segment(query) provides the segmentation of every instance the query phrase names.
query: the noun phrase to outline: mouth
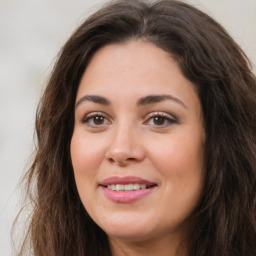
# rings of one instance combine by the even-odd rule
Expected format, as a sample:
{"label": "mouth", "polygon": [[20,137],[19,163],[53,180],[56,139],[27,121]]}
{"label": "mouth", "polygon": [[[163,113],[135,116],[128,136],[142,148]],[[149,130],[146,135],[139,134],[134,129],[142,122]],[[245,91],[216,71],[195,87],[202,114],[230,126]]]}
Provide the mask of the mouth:
{"label": "mouth", "polygon": [[139,177],[131,176],[122,177],[118,177],[114,176],[116,177],[111,177],[106,179],[99,185],[103,190],[106,197],[112,201],[119,203],[128,203],[136,201],[141,198],[147,196],[156,186],[157,188],[157,184]]}
{"label": "mouth", "polygon": [[120,191],[125,192],[137,190],[147,189],[152,188],[156,186],[156,184],[152,185],[141,184],[135,183],[136,184],[129,183],[131,184],[109,184],[106,186],[102,186],[113,191]]}

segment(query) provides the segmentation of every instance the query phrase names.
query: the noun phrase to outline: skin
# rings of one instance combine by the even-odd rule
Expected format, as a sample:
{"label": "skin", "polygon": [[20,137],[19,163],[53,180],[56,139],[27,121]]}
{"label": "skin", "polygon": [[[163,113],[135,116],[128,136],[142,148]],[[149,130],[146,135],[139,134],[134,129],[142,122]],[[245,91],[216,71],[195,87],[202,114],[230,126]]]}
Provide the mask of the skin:
{"label": "skin", "polygon": [[[205,134],[203,126],[201,105],[193,84],[184,77],[176,62],[169,54],[152,44],[144,41],[130,41],[123,44],[112,44],[99,49],[93,57],[84,73],[77,92],[74,130],[71,142],[71,156],[77,188],[83,205],[94,221],[107,233],[113,255],[175,255],[180,243],[186,244],[186,237],[192,224],[190,217],[200,198],[204,180],[204,166],[203,162]],[[148,194],[132,203],[118,203],[107,198],[99,184],[105,179],[113,176],[123,177],[128,176],[142,177],[158,185]],[[150,95],[170,95],[157,102],[150,102],[139,104],[140,99]],[[83,98],[89,95],[95,95],[103,97],[108,101],[107,105]],[[179,255],[187,255],[184,248]]]}

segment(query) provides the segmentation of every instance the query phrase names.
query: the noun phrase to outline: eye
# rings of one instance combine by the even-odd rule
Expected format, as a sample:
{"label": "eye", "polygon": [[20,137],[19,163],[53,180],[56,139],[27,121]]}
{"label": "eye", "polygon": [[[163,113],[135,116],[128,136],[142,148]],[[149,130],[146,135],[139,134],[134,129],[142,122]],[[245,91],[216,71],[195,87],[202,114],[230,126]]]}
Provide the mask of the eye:
{"label": "eye", "polygon": [[148,115],[146,119],[146,123],[145,121],[144,124],[149,125],[160,128],[164,128],[176,123],[178,123],[177,119],[171,115],[163,112],[153,112]]}
{"label": "eye", "polygon": [[86,115],[81,121],[81,122],[89,127],[95,128],[102,127],[103,127],[111,123],[108,119],[104,113],[93,112]]}

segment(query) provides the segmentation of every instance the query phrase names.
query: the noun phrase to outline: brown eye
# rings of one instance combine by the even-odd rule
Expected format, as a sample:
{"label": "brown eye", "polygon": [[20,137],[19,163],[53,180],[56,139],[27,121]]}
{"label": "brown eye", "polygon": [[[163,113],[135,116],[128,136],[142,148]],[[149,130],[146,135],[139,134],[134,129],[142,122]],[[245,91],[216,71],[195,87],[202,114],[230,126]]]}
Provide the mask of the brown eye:
{"label": "brown eye", "polygon": [[144,124],[149,125],[152,127],[159,128],[166,128],[174,124],[177,124],[178,122],[177,117],[176,119],[173,115],[163,112],[153,112],[149,114],[144,123]]}
{"label": "brown eye", "polygon": [[166,118],[165,118],[161,116],[155,116],[154,118],[153,116],[153,121],[155,125],[160,126],[165,124]]}
{"label": "brown eye", "polygon": [[94,128],[100,128],[105,126],[111,124],[111,123],[105,115],[101,113],[90,113],[81,120],[82,123],[89,127]]}
{"label": "brown eye", "polygon": [[105,117],[101,116],[97,116],[93,117],[93,123],[96,125],[102,125],[104,123]]}

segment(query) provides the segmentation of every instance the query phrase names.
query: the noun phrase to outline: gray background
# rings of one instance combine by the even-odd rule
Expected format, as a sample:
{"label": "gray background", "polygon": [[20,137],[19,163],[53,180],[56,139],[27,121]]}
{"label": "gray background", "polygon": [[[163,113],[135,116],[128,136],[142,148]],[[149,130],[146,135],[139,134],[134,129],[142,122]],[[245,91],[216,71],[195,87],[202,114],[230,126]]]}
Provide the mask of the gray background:
{"label": "gray background", "polygon": [[[22,174],[26,168],[28,159],[33,149],[33,142],[34,120],[36,106],[48,77],[56,56],[60,48],[68,38],[73,30],[80,24],[82,20],[101,6],[104,1],[98,0],[77,0],[73,1],[67,0],[0,0],[0,256],[12,255],[10,231],[13,220],[20,207],[19,202],[22,197],[18,183]],[[256,0],[190,0],[189,2],[202,9],[217,19],[230,33],[245,51],[252,61],[256,64]],[[22,238],[23,227],[20,225],[20,237]]]}

